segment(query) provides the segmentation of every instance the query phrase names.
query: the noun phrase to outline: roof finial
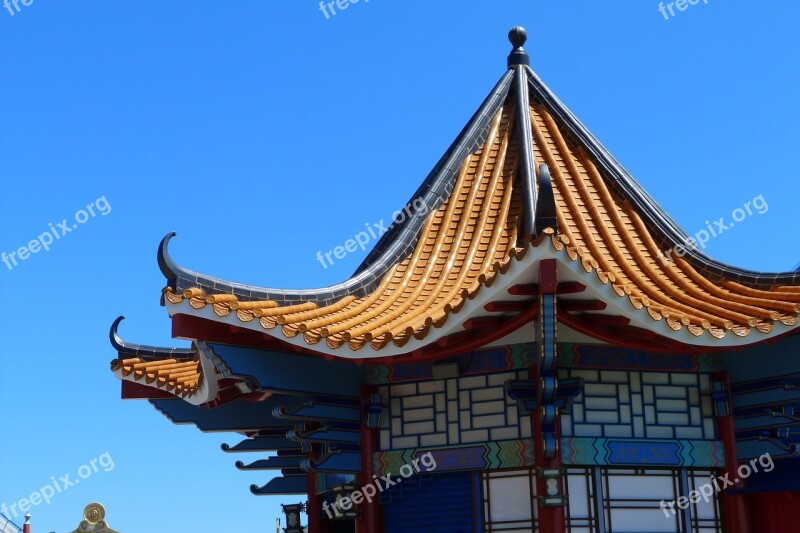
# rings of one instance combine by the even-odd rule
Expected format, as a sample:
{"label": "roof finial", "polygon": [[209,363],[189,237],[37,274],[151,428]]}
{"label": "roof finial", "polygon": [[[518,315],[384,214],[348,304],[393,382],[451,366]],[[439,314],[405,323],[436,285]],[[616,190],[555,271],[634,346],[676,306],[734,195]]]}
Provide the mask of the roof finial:
{"label": "roof finial", "polygon": [[509,68],[516,65],[530,65],[530,59],[527,53],[523,47],[527,39],[527,33],[524,27],[520,26],[515,26],[509,32],[509,40],[514,47],[508,58],[508,64]]}

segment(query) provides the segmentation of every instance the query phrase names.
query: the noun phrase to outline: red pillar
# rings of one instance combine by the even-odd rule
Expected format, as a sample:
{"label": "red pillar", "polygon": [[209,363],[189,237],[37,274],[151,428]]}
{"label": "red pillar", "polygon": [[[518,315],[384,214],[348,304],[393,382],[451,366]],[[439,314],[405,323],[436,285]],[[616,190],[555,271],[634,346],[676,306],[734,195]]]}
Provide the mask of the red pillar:
{"label": "red pillar", "polygon": [[30,518],[30,515],[26,515],[26,520],[23,526],[23,533],[31,533],[31,526],[29,522]]}
{"label": "red pillar", "polygon": [[[722,417],[718,411],[716,418],[719,436],[723,444],[726,467],[720,472],[723,476],[727,473],[730,481],[739,478],[737,471],[739,463],[737,458],[735,432],[732,405],[730,398],[730,384],[728,372],[719,372],[712,375],[712,381],[723,383],[727,395],[728,413]],[[745,495],[737,494],[730,494],[722,492],[719,496],[722,509],[726,533],[751,533],[750,520],[747,503]]]}
{"label": "red pillar", "polygon": [[[374,465],[374,455],[378,450],[378,429],[367,427],[367,415],[365,408],[369,397],[377,392],[377,387],[370,385],[362,385],[361,392],[361,472],[356,478],[360,486],[373,483]],[[360,504],[361,516],[356,522],[356,533],[383,533],[383,516],[382,507],[377,497],[370,502],[364,501]]]}
{"label": "red pillar", "polygon": [[[538,509],[539,515],[539,532],[544,533],[566,533],[566,528],[565,510],[563,506],[544,506],[539,499]],[[537,409],[532,415],[532,435],[535,442],[535,450],[536,466],[540,468],[558,468],[562,467],[560,447],[552,460],[545,459],[541,427],[542,423],[541,409]],[[543,305],[543,295],[556,295],[558,282],[557,273],[557,264],[555,260],[540,260],[539,269],[539,300],[536,305]],[[541,308],[536,326],[539,330],[536,336],[537,364],[529,370],[530,379],[538,383],[541,375],[539,368],[545,343],[555,343],[555,331],[543,331],[543,320],[548,313],[546,309]],[[536,484],[537,492],[540,496],[546,494],[544,481],[541,477],[537,477]],[[560,419],[557,415],[555,426],[556,443],[560,443]],[[560,491],[564,492],[563,481]],[[551,372],[555,373],[555,364]]]}

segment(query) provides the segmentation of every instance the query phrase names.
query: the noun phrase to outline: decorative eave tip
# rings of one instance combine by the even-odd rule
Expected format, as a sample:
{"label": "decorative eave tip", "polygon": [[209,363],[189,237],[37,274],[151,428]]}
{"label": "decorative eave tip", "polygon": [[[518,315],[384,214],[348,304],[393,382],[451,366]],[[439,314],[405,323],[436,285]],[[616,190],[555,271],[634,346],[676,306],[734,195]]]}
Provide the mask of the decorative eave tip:
{"label": "decorative eave tip", "polygon": [[523,47],[527,39],[527,32],[523,26],[515,26],[509,31],[508,38],[514,48],[508,57],[508,68],[519,65],[530,66],[530,58],[527,52]]}

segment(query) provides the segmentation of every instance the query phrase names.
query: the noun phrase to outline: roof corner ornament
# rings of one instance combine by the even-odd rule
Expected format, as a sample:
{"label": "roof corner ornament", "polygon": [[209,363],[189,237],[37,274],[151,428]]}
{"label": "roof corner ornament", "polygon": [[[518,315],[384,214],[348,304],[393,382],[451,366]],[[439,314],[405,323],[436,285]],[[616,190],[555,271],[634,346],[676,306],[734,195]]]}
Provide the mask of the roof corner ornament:
{"label": "roof corner ornament", "polygon": [[523,47],[527,39],[527,32],[523,26],[516,26],[509,31],[508,38],[514,48],[508,57],[508,67],[510,68],[514,66],[521,65],[530,66],[530,58],[527,52]]}
{"label": "roof corner ornament", "polygon": [[71,533],[120,533],[108,527],[105,519],[105,509],[102,504],[94,502],[84,508],[83,519],[78,528]]}

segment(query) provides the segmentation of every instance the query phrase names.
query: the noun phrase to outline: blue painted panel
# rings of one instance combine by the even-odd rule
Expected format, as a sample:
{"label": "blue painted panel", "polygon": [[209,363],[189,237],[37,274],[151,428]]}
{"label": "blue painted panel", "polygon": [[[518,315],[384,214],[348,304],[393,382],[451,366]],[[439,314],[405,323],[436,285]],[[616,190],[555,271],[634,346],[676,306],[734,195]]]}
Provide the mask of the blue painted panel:
{"label": "blue painted panel", "polygon": [[348,362],[330,361],[316,357],[214,344],[209,344],[217,356],[225,362],[233,374],[253,377],[263,389],[283,392],[289,394],[329,394],[339,396],[358,397],[363,379],[363,367]]}
{"label": "blue painted panel", "polygon": [[282,420],[276,420],[273,415],[273,410],[277,407],[295,407],[308,399],[295,396],[276,396],[260,402],[250,402],[243,400],[237,400],[212,408],[201,406],[194,406],[180,399],[157,400],[151,400],[152,404],[175,424],[193,423],[203,431],[228,431],[257,430],[268,428],[284,428],[288,431],[294,427],[294,422]]}
{"label": "blue painted panel", "polygon": [[475,520],[473,506],[475,499],[473,492],[473,472],[460,472],[424,477],[416,483],[410,478],[400,482],[391,492],[384,504],[384,515],[385,533],[407,533],[411,532],[422,533],[467,533],[475,531]]}

